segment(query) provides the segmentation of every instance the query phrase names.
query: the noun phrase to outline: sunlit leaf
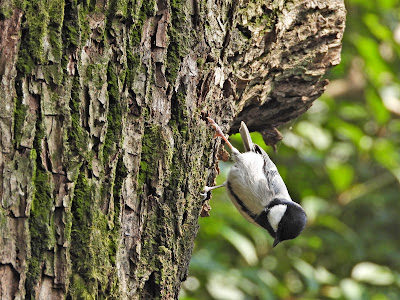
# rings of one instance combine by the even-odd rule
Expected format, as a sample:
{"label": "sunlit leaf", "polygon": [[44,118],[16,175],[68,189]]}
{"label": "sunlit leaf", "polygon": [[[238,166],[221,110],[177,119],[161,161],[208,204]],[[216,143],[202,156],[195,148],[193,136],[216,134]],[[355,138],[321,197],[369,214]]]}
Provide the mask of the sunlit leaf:
{"label": "sunlit leaf", "polygon": [[352,167],[351,166],[346,164],[331,163],[327,165],[327,167],[329,176],[333,184],[338,192],[344,191],[345,189],[349,187],[353,180],[354,175],[354,171]]}
{"label": "sunlit leaf", "polygon": [[258,261],[257,252],[256,254],[255,246],[248,238],[229,227],[225,226],[222,228],[220,228],[221,235],[234,246],[241,255],[249,265],[253,265],[257,263]]}
{"label": "sunlit leaf", "polygon": [[266,270],[260,269],[262,270],[259,270],[257,274],[258,274],[259,278],[266,284],[271,287],[278,285],[278,281],[276,277],[270,272]]}
{"label": "sunlit leaf", "polygon": [[224,300],[240,300],[245,299],[245,295],[241,290],[236,287],[236,281],[240,279],[238,278],[236,272],[232,272],[228,274],[211,274],[208,282],[206,286],[208,291],[213,298],[213,299]]}
{"label": "sunlit leaf", "polygon": [[[345,141],[347,142],[336,142],[330,149],[329,154],[326,158],[326,163],[328,164],[333,162],[334,163],[348,163],[351,158],[351,157],[355,155],[357,149],[355,148],[353,143],[349,142]],[[364,136],[363,135],[360,139],[360,144],[362,140]],[[358,138],[358,135],[357,137],[354,138]]]}
{"label": "sunlit leaf", "polygon": [[284,144],[297,150],[301,150],[304,151],[305,147],[305,145],[304,138],[299,135],[294,133],[291,131],[286,131],[284,132],[283,133],[283,137],[284,135],[283,142]]}
{"label": "sunlit leaf", "polygon": [[380,0],[379,2],[380,6],[384,9],[390,9],[398,7],[399,3],[398,0]]}
{"label": "sunlit leaf", "polygon": [[400,87],[397,83],[396,85],[389,85],[385,86],[380,89],[380,93],[383,103],[386,108],[387,109],[393,113],[400,115]]}
{"label": "sunlit leaf", "polygon": [[362,281],[375,285],[391,285],[394,281],[394,277],[392,273],[388,267],[382,266],[369,262],[362,262],[356,265],[355,265],[352,271],[351,275],[355,280]]}
{"label": "sunlit leaf", "polygon": [[200,282],[197,278],[193,276],[189,276],[183,283],[183,288],[187,290],[192,291],[197,290],[200,286]]}
{"label": "sunlit leaf", "polygon": [[384,166],[389,169],[394,169],[399,167],[400,163],[400,153],[399,149],[395,147],[395,145],[388,140],[386,139],[380,139],[376,141],[375,140],[374,149],[374,156],[376,160]]}
{"label": "sunlit leaf", "polygon": [[317,149],[324,150],[328,148],[331,144],[332,140],[332,137],[329,131],[325,130],[317,125],[310,122],[304,121],[298,123],[296,127],[297,127],[296,131],[300,134],[308,138],[313,144]]}
{"label": "sunlit leaf", "polygon": [[362,294],[363,296],[363,288],[360,284],[353,280],[348,278],[345,279],[344,279],[340,282],[340,286],[346,298],[346,299],[359,300],[363,299]]}
{"label": "sunlit leaf", "polygon": [[324,211],[324,209],[328,206],[327,202],[323,199],[315,196],[308,196],[302,199],[302,205],[307,214],[307,215],[309,222],[313,222],[320,213]]}
{"label": "sunlit leaf", "polygon": [[336,280],[336,276],[330,272],[325,268],[321,266],[319,266],[314,270],[315,274],[316,280],[322,284],[334,284]]}
{"label": "sunlit leaf", "polygon": [[305,278],[307,283],[307,289],[311,291],[315,291],[319,288],[319,284],[315,276],[315,271],[312,265],[311,265],[304,261],[300,259],[295,261],[294,260],[293,264],[297,271],[302,274]]}
{"label": "sunlit leaf", "polygon": [[297,273],[293,271],[290,271],[286,273],[285,278],[285,283],[286,287],[290,292],[295,293],[300,293],[304,290],[304,286],[302,281]]}
{"label": "sunlit leaf", "polygon": [[350,120],[360,120],[365,118],[368,116],[368,112],[366,111],[365,107],[358,105],[360,104],[354,103],[346,103],[341,106],[339,110],[340,115],[344,118]]}

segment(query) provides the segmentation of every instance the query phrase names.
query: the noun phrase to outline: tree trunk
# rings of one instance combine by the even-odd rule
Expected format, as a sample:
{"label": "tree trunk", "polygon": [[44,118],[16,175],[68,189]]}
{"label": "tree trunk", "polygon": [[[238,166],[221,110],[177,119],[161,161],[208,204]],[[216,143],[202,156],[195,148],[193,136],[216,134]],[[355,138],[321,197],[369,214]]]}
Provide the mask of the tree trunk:
{"label": "tree trunk", "polygon": [[250,130],[259,130],[270,145],[281,138],[275,128],[304,113],[323,91],[327,81],[320,79],[330,67],[339,63],[346,8],[341,0],[289,1],[212,1],[150,0],[146,1],[88,0],[2,0],[0,4],[0,73],[1,77],[0,114],[0,230],[0,299],[98,299],[172,299],[178,297],[181,282],[186,279],[203,200],[200,194],[205,185],[214,183],[219,142],[212,139],[213,132],[202,118],[202,112],[215,118],[227,132],[236,132],[241,120],[245,120]]}

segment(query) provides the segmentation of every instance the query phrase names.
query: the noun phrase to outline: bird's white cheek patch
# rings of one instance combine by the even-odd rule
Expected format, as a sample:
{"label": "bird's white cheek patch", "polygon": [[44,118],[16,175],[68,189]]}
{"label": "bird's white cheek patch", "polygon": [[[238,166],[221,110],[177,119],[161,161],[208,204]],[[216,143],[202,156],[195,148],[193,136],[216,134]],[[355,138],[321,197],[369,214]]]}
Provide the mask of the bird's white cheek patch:
{"label": "bird's white cheek patch", "polygon": [[286,211],[287,207],[286,205],[280,204],[272,207],[269,212],[267,217],[270,224],[274,231],[277,232],[278,227],[279,223],[281,220]]}

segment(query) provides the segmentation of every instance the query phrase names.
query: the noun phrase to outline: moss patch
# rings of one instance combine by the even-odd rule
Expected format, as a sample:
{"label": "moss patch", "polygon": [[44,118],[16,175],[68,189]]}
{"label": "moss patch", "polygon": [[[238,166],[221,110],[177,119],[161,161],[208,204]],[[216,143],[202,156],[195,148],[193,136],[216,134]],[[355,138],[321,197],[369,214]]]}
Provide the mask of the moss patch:
{"label": "moss patch", "polygon": [[13,12],[12,1],[2,1],[0,4],[0,19],[5,19],[10,18],[13,14]]}
{"label": "moss patch", "polygon": [[176,126],[176,128],[179,132],[185,139],[187,138],[188,124],[188,111],[186,105],[186,94],[182,91],[178,91],[171,99],[171,119],[169,123],[172,127]]}
{"label": "moss patch", "polygon": [[125,85],[129,88],[131,88],[133,83],[136,72],[141,62],[139,53],[134,53],[130,50],[132,49],[127,49],[127,65],[125,81]]}
{"label": "moss patch", "polygon": [[145,21],[148,17],[154,16],[155,12],[155,1],[153,0],[147,0],[149,1],[144,0],[141,7],[139,11],[139,15],[137,17],[133,15],[133,11],[131,11],[131,16],[130,16],[134,21],[134,25],[132,26],[131,35],[131,43],[133,47],[137,46],[140,44],[142,33],[143,26]]}
{"label": "moss patch", "polygon": [[19,56],[17,60],[17,69],[23,74],[31,73],[34,67],[38,64],[42,64],[45,60],[43,43],[45,35],[47,31],[47,25],[49,17],[46,8],[46,3],[42,0],[33,0],[31,1],[25,1],[25,10],[24,12],[25,20],[22,25],[21,45],[20,46]]}
{"label": "moss patch", "polygon": [[185,46],[183,41],[187,41],[187,36],[183,39],[183,33],[185,33],[187,29],[185,29],[186,25],[186,16],[184,12],[184,6],[187,1],[181,0],[171,0],[171,25],[168,30],[169,40],[169,45],[167,51],[166,78],[172,85],[175,81],[179,70],[182,57],[186,54],[187,50]]}
{"label": "moss patch", "polygon": [[54,61],[59,62],[61,61],[62,53],[62,42],[61,38],[62,34],[62,28],[64,17],[64,12],[65,2],[62,0],[53,0],[49,1],[49,5],[48,9],[49,13],[49,21],[48,28],[49,40],[52,47],[52,54]]}
{"label": "moss patch", "polygon": [[71,285],[69,290],[69,294],[73,299],[84,298],[93,293],[93,283],[89,286],[91,270],[96,267],[90,263],[93,263],[93,257],[90,256],[91,224],[93,220],[92,209],[92,192],[85,175],[81,172],[78,176],[75,186],[71,209],[72,218],[70,254],[71,258],[72,272]]}
{"label": "moss patch", "polygon": [[127,177],[128,171],[126,167],[123,162],[122,155],[121,153],[117,163],[114,183],[113,188],[113,208],[111,217],[110,223],[112,224],[111,233],[110,231],[109,249],[110,261],[113,266],[116,262],[116,255],[118,247],[119,234],[120,226],[120,222],[119,220],[121,208],[121,191],[124,179]]}
{"label": "moss patch", "polygon": [[35,188],[35,192],[32,204],[29,221],[29,225],[31,240],[31,256],[28,261],[28,270],[25,285],[27,298],[34,298],[35,296],[34,290],[36,283],[40,276],[42,271],[41,265],[45,258],[46,251],[51,248],[52,235],[54,237],[54,226],[52,216],[53,200],[51,194],[51,189],[49,185],[49,178],[45,171],[39,167],[36,172],[34,182]]}
{"label": "moss patch", "polygon": [[49,184],[50,179],[41,162],[40,154],[41,152],[41,142],[44,136],[44,132],[42,126],[41,112],[39,110],[36,126],[36,132],[33,145],[35,149],[32,149],[30,157],[35,164],[32,180],[35,188],[31,208],[29,220],[30,244],[31,254],[28,260],[28,271],[26,274],[27,277],[25,283],[26,294],[27,298],[35,299],[35,289],[36,283],[42,272],[42,263],[45,259],[46,252],[55,244],[54,235],[54,222],[52,216],[54,201],[52,198],[52,190]]}
{"label": "moss patch", "polygon": [[157,125],[153,125],[151,126],[146,126],[143,134],[142,141],[142,149],[140,167],[138,177],[138,191],[141,191],[141,186],[146,182],[151,179],[152,175],[158,172],[158,162],[160,158],[160,152],[154,149],[159,149],[163,144],[160,133],[160,127]]}
{"label": "moss patch", "polygon": [[77,5],[76,0],[66,0],[65,3],[65,8],[64,21],[62,31],[63,48],[69,49],[78,47],[80,40],[81,35],[80,32],[80,25]]}
{"label": "moss patch", "polygon": [[68,139],[68,143],[72,152],[76,155],[82,155],[85,151],[87,143],[87,133],[83,129],[80,124],[80,116],[81,90],[79,77],[75,76],[73,79],[73,83],[72,85],[70,102],[69,103],[71,119],[71,127],[69,131],[68,129],[67,135]]}
{"label": "moss patch", "polygon": [[114,206],[114,220],[113,224],[115,225],[119,225],[120,202],[121,191],[124,179],[125,179],[128,173],[128,171],[126,167],[123,162],[122,156],[121,154],[118,160],[116,168],[116,172],[113,190]]}
{"label": "moss patch", "polygon": [[104,215],[98,207],[99,203],[96,199],[96,193],[95,186],[91,185],[85,174],[85,168],[84,166],[79,174],[75,185],[74,194],[71,207],[72,220],[71,233],[71,245],[70,252],[72,269],[71,282],[67,298],[78,299],[119,299],[118,282],[115,266],[115,259],[119,226],[114,227],[114,230],[109,229],[107,215]]}
{"label": "moss patch", "polygon": [[118,78],[110,63],[107,70],[108,85],[109,107],[109,111],[107,115],[107,122],[108,124],[107,131],[104,142],[103,153],[103,163],[107,164],[110,154],[115,152],[121,138],[122,124],[122,108],[119,90]]}

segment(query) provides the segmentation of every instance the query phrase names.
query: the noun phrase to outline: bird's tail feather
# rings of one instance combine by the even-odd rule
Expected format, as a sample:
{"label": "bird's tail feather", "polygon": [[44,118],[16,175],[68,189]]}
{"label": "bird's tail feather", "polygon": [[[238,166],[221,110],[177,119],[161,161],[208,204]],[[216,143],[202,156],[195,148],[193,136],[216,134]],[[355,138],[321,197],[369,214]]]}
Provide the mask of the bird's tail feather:
{"label": "bird's tail feather", "polygon": [[239,130],[246,152],[250,151],[254,151],[254,146],[248,129],[245,123],[242,120],[241,125]]}

